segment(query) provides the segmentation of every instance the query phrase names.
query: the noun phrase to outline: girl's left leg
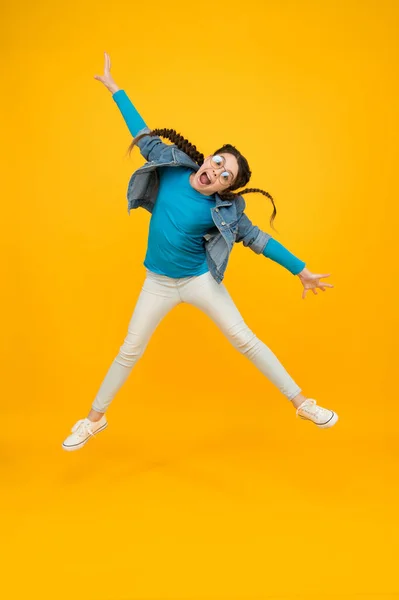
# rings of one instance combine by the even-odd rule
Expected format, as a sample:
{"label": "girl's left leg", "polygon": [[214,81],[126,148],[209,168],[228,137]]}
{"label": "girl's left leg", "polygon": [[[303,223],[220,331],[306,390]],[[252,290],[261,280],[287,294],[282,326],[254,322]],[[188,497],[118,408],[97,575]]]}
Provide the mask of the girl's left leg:
{"label": "girl's left leg", "polygon": [[209,272],[198,277],[193,277],[181,284],[180,292],[182,300],[197,307],[207,314],[218,326],[235,348],[250,360],[293,404],[295,408],[301,405],[307,398],[301,394],[301,389],[292,378],[272,351],[251,331],[238,310],[224,285],[217,283]]}

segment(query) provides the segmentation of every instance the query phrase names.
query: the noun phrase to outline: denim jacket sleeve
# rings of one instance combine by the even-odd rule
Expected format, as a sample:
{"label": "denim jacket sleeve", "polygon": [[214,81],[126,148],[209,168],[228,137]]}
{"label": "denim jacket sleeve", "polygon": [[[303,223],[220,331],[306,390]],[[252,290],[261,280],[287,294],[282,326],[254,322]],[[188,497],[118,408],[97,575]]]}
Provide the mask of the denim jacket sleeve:
{"label": "denim jacket sleeve", "polygon": [[163,142],[160,137],[156,136],[149,136],[148,134],[151,130],[150,128],[146,127],[138,132],[134,140],[139,148],[142,155],[148,162],[153,162],[158,160],[160,156],[164,149],[170,148],[170,145]]}
{"label": "denim jacket sleeve", "polygon": [[245,247],[248,247],[257,254],[262,254],[268,242],[271,238],[271,236],[253,224],[244,212],[245,208],[245,200],[240,196],[237,202],[237,211],[239,218],[237,223],[238,227],[236,238],[236,243],[242,242]]}

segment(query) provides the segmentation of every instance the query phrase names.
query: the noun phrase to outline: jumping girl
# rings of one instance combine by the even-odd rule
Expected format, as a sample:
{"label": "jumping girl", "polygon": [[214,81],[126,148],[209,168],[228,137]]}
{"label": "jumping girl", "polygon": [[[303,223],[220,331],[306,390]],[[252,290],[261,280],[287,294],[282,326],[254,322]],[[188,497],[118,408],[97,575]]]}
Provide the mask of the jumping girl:
{"label": "jumping girl", "polygon": [[[149,129],[123,90],[118,88],[110,73],[110,57],[105,53],[104,75],[95,77],[111,92],[133,138],[129,151],[137,144],[147,163],[132,174],[127,191],[128,212],[141,206],[151,213],[147,251],[145,259],[146,278],[128,327],[128,333],[95,398],[87,417],[78,421],[62,445],[66,451],[79,450],[87,441],[107,427],[106,411],[115,395],[127,379],[132,369],[142,355],[155,329],[166,314],[179,303],[190,303],[206,313],[217,325],[235,348],[250,360],[280,391],[294,406],[297,416],[312,422],[320,428],[329,428],[337,422],[338,416],[334,411],[318,406],[315,400],[305,396],[274,354],[248,327],[222,282],[231,251],[235,243],[242,242],[245,247],[276,262],[298,277],[303,285],[302,299],[310,289],[316,295],[316,287],[324,291],[334,285],[319,281],[330,274],[312,274],[303,263],[269,235],[254,225],[246,215],[243,194],[257,192],[269,197],[274,207],[270,222],[272,228],[276,212],[273,198],[265,191],[255,188],[244,189],[237,193],[232,192],[243,187],[249,182],[251,174],[247,160],[234,146],[227,144],[205,157],[187,140],[172,129]],[[172,144],[162,143],[161,137],[170,140]]]}

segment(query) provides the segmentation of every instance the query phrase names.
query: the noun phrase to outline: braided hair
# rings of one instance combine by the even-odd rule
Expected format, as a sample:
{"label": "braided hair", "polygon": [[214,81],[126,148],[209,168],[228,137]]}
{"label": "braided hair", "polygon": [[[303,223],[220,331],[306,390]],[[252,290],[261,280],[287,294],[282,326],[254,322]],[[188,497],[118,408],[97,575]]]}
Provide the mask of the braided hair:
{"label": "braided hair", "polygon": [[[273,212],[270,221],[270,226],[274,229],[273,223],[277,211],[272,196],[267,192],[258,188],[247,188],[234,195],[233,190],[243,187],[248,183],[252,174],[247,161],[243,155],[232,144],[226,144],[216,150],[213,154],[229,153],[234,155],[238,163],[238,174],[235,181],[227,190],[219,193],[220,198],[227,200],[250,193],[261,193],[270,199],[273,205]],[[168,139],[200,166],[203,164],[205,159],[203,154],[197,150],[196,146],[192,144],[185,138],[173,129],[155,129],[144,135],[157,136]],[[130,144],[128,149],[129,155],[136,144],[137,139]]]}

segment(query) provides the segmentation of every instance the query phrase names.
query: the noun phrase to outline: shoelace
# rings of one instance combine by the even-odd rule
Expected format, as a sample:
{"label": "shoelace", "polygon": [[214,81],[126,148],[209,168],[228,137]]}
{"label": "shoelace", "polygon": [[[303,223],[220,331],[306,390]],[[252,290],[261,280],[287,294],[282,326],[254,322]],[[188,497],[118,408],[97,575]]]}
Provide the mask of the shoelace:
{"label": "shoelace", "polygon": [[309,411],[313,414],[311,415],[317,414],[315,415],[321,416],[322,411],[321,407],[315,406],[317,404],[315,400],[311,399],[307,399],[297,408],[296,413],[296,415],[299,416],[299,410],[304,409],[306,410],[306,408],[312,406],[313,409],[313,406],[315,410]]}
{"label": "shoelace", "polygon": [[89,435],[94,436],[94,434],[90,428],[89,424],[86,419],[81,419],[74,425],[72,429],[72,433],[77,433],[78,436],[83,437],[88,433]]}

